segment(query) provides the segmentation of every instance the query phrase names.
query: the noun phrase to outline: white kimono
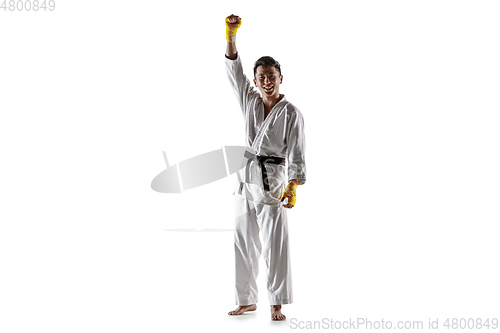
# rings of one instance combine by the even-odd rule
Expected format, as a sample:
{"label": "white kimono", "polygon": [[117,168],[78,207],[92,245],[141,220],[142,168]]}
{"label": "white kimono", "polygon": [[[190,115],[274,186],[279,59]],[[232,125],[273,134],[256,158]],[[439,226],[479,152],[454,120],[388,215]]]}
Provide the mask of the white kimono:
{"label": "white kimono", "polygon": [[247,167],[239,171],[238,179],[240,180],[234,194],[238,194],[255,203],[277,206],[281,205],[280,198],[290,179],[298,179],[301,186],[306,180],[305,147],[304,121],[301,112],[283,96],[273,108],[264,121],[265,112],[263,100],[257,89],[253,87],[249,79],[244,75],[240,58],[238,54],[235,60],[225,58],[228,77],[238,99],[245,121],[248,151],[256,155],[265,156],[273,156],[285,158],[287,162],[287,166],[269,163],[264,163],[268,177],[269,191],[264,190],[262,172],[260,164],[256,159],[243,160]]}
{"label": "white kimono", "polygon": [[[246,167],[238,172],[238,186],[235,192],[235,232],[234,236],[236,280],[235,287],[235,299],[237,305],[250,305],[258,302],[257,278],[259,270],[259,258],[262,254],[265,260],[267,269],[267,288],[270,305],[291,304],[293,299],[287,216],[286,210],[280,202],[281,196],[289,180],[298,179],[300,185],[306,182],[304,123],[301,112],[283,97],[277,103],[264,120],[264,103],[257,89],[253,88],[249,80],[243,73],[241,62],[238,54],[235,60],[226,59],[226,67],[228,76],[242,109],[245,121],[248,151],[254,155],[278,157],[284,159],[287,165],[263,162],[267,174],[269,191],[265,189],[261,165],[257,158],[251,156],[242,162]],[[263,245],[260,239],[259,234],[262,235]]]}

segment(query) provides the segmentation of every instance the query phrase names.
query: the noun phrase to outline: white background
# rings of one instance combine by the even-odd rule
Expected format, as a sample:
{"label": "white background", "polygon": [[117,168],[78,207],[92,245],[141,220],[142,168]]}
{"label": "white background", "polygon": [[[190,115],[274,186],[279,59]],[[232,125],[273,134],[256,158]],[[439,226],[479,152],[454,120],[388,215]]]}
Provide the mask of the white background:
{"label": "white background", "polygon": [[[292,318],[298,321],[361,318],[374,321],[421,320],[427,325],[428,319],[499,317],[499,304],[500,140],[500,46],[500,4],[496,1],[185,1],[57,1],[54,12],[0,12],[0,137],[1,143],[0,332],[171,332],[211,330],[249,332],[258,329],[289,330]],[[308,181],[298,189],[297,205],[289,214],[295,304],[283,306],[288,322],[271,323],[263,273],[259,278],[260,298],[257,312],[239,317],[226,316],[234,307],[234,256],[232,232],[172,232],[165,229],[232,229],[232,189],[235,176],[180,194],[160,194],[150,189],[151,180],[166,167],[161,151],[167,152],[170,165],[226,145],[244,145],[243,119],[226,76],[224,58],[226,44],[224,18],[233,13],[243,18],[237,37],[237,45],[247,76],[252,77],[253,61],[267,54],[280,61],[284,78],[280,91],[303,112],[306,125]]]}

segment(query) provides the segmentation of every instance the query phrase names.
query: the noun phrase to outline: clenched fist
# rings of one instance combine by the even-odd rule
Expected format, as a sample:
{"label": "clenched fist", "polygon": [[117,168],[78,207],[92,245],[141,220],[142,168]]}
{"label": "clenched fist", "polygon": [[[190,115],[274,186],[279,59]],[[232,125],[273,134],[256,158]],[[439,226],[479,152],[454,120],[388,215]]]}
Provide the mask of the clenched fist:
{"label": "clenched fist", "polygon": [[230,29],[238,29],[241,24],[241,19],[239,16],[232,14],[226,18],[226,26]]}
{"label": "clenched fist", "polygon": [[291,179],[287,187],[283,193],[281,198],[281,202],[283,202],[286,198],[287,200],[286,204],[283,204],[283,207],[288,208],[293,208],[296,203],[296,191],[298,184],[298,179],[293,179],[292,181]]}
{"label": "clenched fist", "polygon": [[226,23],[226,38],[228,43],[235,43],[236,32],[241,25],[242,20],[239,16],[232,14],[230,16],[226,17],[225,21]]}

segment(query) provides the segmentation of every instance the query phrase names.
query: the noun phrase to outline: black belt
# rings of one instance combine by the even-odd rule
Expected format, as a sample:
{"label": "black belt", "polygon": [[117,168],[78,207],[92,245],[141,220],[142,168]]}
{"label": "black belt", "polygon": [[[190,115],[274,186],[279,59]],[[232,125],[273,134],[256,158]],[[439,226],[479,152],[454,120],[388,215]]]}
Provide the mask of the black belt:
{"label": "black belt", "polygon": [[[255,155],[247,151],[245,151],[244,157],[248,158],[249,160],[254,158],[258,158],[257,159],[261,167],[264,189],[266,191],[270,191],[268,181],[267,171],[264,165],[264,163],[268,163],[285,165],[285,158],[272,156],[263,156]],[[248,169],[248,163],[247,165],[247,171]]]}

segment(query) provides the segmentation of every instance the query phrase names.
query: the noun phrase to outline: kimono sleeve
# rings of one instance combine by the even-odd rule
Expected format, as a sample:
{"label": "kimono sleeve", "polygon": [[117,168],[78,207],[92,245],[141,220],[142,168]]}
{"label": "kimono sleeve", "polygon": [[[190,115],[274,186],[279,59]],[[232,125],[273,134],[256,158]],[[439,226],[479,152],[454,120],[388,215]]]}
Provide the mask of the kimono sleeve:
{"label": "kimono sleeve", "polygon": [[290,117],[287,123],[287,129],[286,133],[288,170],[288,182],[292,179],[298,179],[299,185],[303,185],[306,181],[306,174],[305,151],[306,146],[305,142],[304,123],[303,117],[299,110],[295,109],[290,115]]}
{"label": "kimono sleeve", "polygon": [[248,106],[250,105],[251,101],[260,96],[258,92],[253,88],[249,79],[243,74],[243,70],[241,60],[238,53],[237,58],[233,60],[225,58],[227,74],[231,85],[235,93],[239,103],[244,115],[246,116],[248,112]]}

